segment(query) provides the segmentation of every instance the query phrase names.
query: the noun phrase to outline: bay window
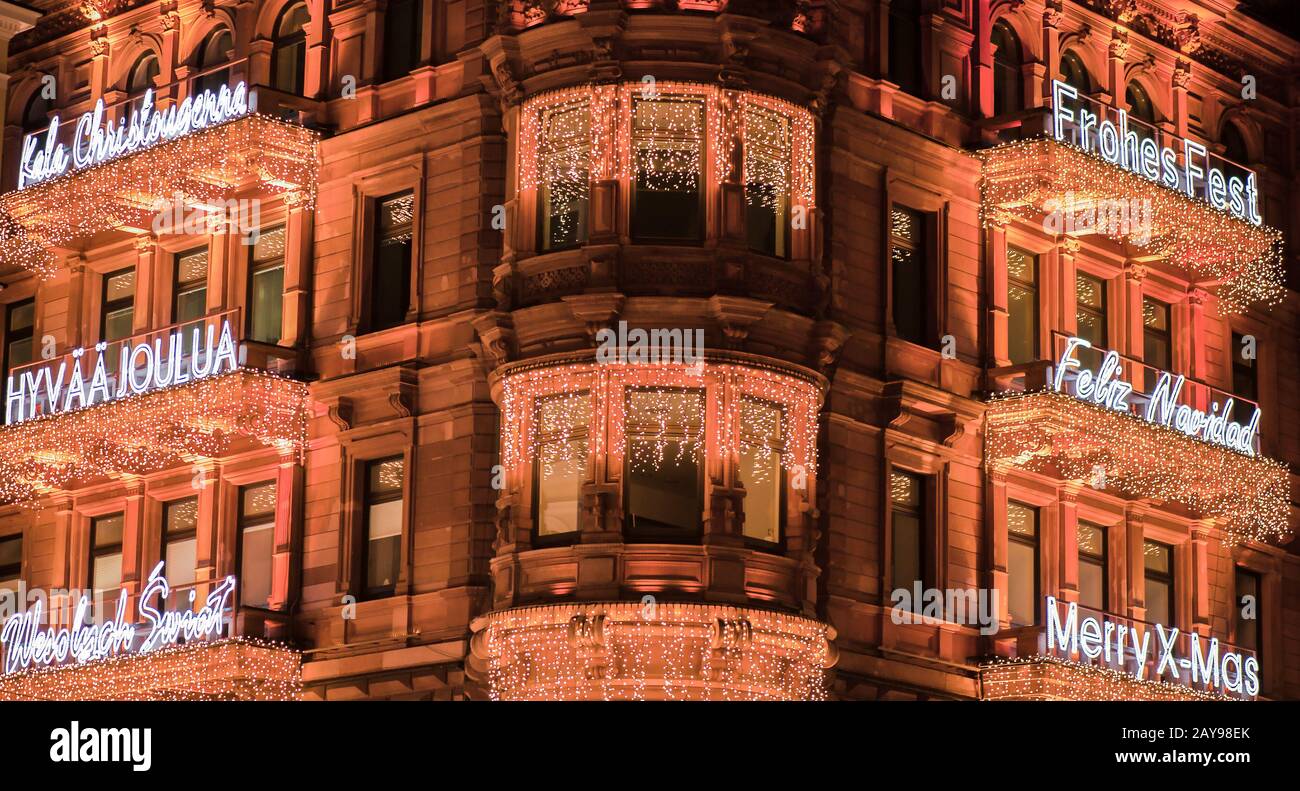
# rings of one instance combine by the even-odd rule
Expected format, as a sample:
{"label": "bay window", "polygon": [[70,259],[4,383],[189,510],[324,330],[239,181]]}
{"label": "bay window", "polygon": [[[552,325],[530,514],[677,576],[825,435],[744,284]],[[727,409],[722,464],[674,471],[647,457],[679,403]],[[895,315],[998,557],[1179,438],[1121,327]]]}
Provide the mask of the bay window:
{"label": "bay window", "polygon": [[592,233],[606,239],[627,235],[636,243],[677,244],[724,238],[736,239],[758,253],[782,259],[807,255],[815,199],[814,176],[815,127],[808,110],[771,96],[701,84],[660,81],[652,86],[638,83],[576,87],[539,94],[523,103],[519,125],[518,168],[522,210],[533,213],[526,232],[516,237],[519,247],[545,253],[584,244]]}
{"label": "bay window", "polygon": [[[598,503],[589,513],[580,509],[585,483],[618,485],[610,504],[621,504],[622,528],[628,540],[693,541],[704,531],[732,536],[755,549],[778,549],[786,544],[786,514],[800,512],[798,504],[808,502],[815,482],[817,417],[821,401],[820,386],[804,374],[712,361],[695,365],[578,363],[522,370],[504,375],[501,396],[502,464],[530,495],[531,533],[543,545],[576,536],[583,520],[595,520],[590,530],[617,529],[601,520],[618,518]],[[737,507],[719,510],[713,493],[720,485]],[[706,522],[725,512],[735,515],[732,523]]]}

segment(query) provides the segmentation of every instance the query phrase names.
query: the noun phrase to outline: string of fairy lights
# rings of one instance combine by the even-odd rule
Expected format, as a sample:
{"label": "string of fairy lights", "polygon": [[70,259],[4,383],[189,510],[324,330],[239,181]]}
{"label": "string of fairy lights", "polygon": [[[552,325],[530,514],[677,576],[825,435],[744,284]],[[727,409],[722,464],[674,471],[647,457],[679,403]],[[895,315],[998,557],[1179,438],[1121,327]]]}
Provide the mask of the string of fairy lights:
{"label": "string of fairy lights", "polygon": [[489,693],[494,700],[622,700],[669,699],[692,700],[824,700],[827,696],[826,670],[835,663],[834,631],[824,624],[799,616],[762,610],[692,603],[659,603],[649,610],[637,602],[537,606],[501,611],[487,616],[486,637],[481,644],[488,671]]}
{"label": "string of fairy lights", "polygon": [[75,482],[123,474],[138,474],[160,470],[191,457],[216,457],[225,454],[238,436],[253,439],[301,460],[307,444],[308,392],[305,384],[266,372],[243,369],[159,391],[130,396],[77,411],[46,416],[0,428],[0,444],[6,451],[0,458],[0,501],[38,506],[43,492],[68,487]]}
{"label": "string of fairy lights", "polygon": [[[668,461],[715,451],[722,459],[737,454],[755,458],[767,453],[778,453],[783,469],[815,476],[817,463],[816,435],[822,395],[819,385],[799,377],[759,367],[720,362],[696,364],[614,364],[576,363],[527,368],[505,375],[502,382],[502,460],[507,470],[529,463],[540,454],[544,464],[571,460],[574,452],[620,456],[627,452],[634,469],[658,469]],[[584,442],[565,442],[581,430]]]}
{"label": "string of fairy lights", "polygon": [[1004,465],[1051,474],[1067,480],[1092,480],[1103,474],[1103,485],[1129,495],[1181,503],[1196,513],[1217,519],[1226,545],[1282,539],[1290,534],[1290,475],[1286,465],[1260,456],[1248,457],[1188,436],[1170,428],[1145,422],[1133,416],[1085,403],[1062,393],[1040,391],[1026,394],[1001,394],[991,401],[985,417],[985,459],[990,468]]}
{"label": "string of fairy lights", "polygon": [[1234,700],[1225,695],[1159,680],[1141,679],[1112,668],[1074,662],[1057,657],[1035,656],[995,659],[981,667],[982,700],[991,700],[1156,701],[1203,700]]}
{"label": "string of fairy lights", "polygon": [[[695,191],[704,177],[720,183],[733,177],[733,170],[740,166],[748,202],[774,208],[781,199],[810,209],[815,205],[814,184],[815,125],[810,111],[771,96],[693,83],[660,81],[650,87],[640,82],[611,85],[588,85],[540,93],[522,104],[518,166],[521,189],[546,189],[554,205],[569,206],[586,198],[589,180],[634,180],[640,188],[656,191]],[[733,153],[744,151],[738,163]],[[705,156],[706,140],[712,157]]]}
{"label": "string of fairy lights", "polygon": [[171,204],[178,193],[186,206],[215,206],[232,199],[241,187],[254,179],[270,193],[295,192],[307,208],[313,207],[317,190],[317,148],[319,135],[313,131],[266,116],[251,114],[91,168],[78,170],[0,197],[0,261],[18,266],[48,278],[59,267],[51,248],[68,246],[75,240],[116,229],[148,230],[162,206]]}
{"label": "string of fairy lights", "polygon": [[216,641],[183,643],[144,653],[124,653],[91,662],[29,669],[0,676],[0,701],[135,701],[236,700],[285,701],[298,700],[301,692],[301,654],[279,644],[245,636]]}
{"label": "string of fairy lights", "polygon": [[1205,281],[1218,283],[1217,293],[1221,312],[1238,314],[1253,304],[1277,305],[1286,293],[1281,233],[1274,228],[1253,225],[1209,204],[1117,167],[1070,143],[1039,138],[1002,144],[979,153],[982,161],[982,211],[985,228],[997,223],[1008,214],[1034,220],[1049,212],[1068,212],[1109,203],[1135,207],[1125,222],[1097,224],[1092,230],[1113,239],[1127,241],[1146,254],[1164,257]]}

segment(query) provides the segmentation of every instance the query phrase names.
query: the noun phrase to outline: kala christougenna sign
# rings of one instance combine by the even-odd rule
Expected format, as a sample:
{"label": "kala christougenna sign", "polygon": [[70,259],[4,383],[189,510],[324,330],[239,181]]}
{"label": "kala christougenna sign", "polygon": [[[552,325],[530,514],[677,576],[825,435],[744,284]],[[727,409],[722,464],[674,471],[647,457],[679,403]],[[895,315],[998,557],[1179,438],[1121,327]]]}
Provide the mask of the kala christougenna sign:
{"label": "kala christougenna sign", "polygon": [[146,653],[176,643],[219,639],[224,631],[225,615],[236,585],[235,577],[228,576],[213,588],[200,608],[194,610],[195,592],[190,590],[188,610],[165,610],[171,588],[163,572],[164,563],[160,561],[153,569],[139,597],[138,612],[140,623],[127,620],[125,610],[128,594],[124,588],[120,593],[115,616],[92,624],[90,597],[82,596],[77,604],[70,627],[42,627],[46,615],[39,599],[30,609],[9,617],[0,633],[5,654],[4,673],[12,673],[25,668],[91,661],[126,652]]}
{"label": "kala christougenna sign", "polygon": [[39,133],[27,136],[22,147],[18,189],[63,175],[71,167],[79,171],[221,123],[248,113],[250,109],[250,93],[243,81],[232,87],[222,85],[216,91],[206,90],[158,112],[154,106],[154,93],[152,89],[146,91],[138,107],[125,118],[105,123],[105,105],[101,98],[93,110],[82,115],[76,125],[70,148],[59,140],[60,118],[53,117],[42,139]]}

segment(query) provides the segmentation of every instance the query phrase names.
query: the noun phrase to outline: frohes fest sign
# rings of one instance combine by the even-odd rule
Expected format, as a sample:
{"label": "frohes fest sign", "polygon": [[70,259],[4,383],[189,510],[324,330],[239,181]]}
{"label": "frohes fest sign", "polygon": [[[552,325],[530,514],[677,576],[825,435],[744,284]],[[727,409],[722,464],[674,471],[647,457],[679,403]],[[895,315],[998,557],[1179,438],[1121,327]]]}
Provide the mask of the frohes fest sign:
{"label": "frohes fest sign", "polygon": [[1088,340],[1070,336],[1065,342],[1065,348],[1050,379],[1052,388],[1059,392],[1067,392],[1080,400],[1097,406],[1131,414],[1147,422],[1173,429],[1188,436],[1250,456],[1255,456],[1254,442],[1262,410],[1256,408],[1249,422],[1244,425],[1231,419],[1236,401],[1229,396],[1222,405],[1214,401],[1208,413],[1180,401],[1186,382],[1183,375],[1174,376],[1168,372],[1159,372],[1149,392],[1135,394],[1133,385],[1121,379],[1122,367],[1120,356],[1114,351],[1106,352],[1098,369],[1085,368],[1076,356],[1077,350],[1093,348]]}
{"label": "frohes fest sign", "polygon": [[17,370],[7,377],[5,424],[14,424],[45,415],[59,414],[230,372],[240,367],[239,352],[229,319],[223,319],[218,333],[215,321],[189,325],[173,330],[168,336],[137,342],[133,338],[120,343],[116,364],[110,362],[107,342],[97,343],[91,356],[83,346],[55,360]]}
{"label": "frohes fest sign", "polygon": [[1124,109],[1109,108],[1085,96],[1081,97],[1075,88],[1059,80],[1053,80],[1052,134],[1056,140],[1074,144],[1110,163],[1170,189],[1183,191],[1188,197],[1201,199],[1220,210],[1258,226],[1264,223],[1259,211],[1257,177],[1254,171],[1209,153],[1204,145],[1187,138],[1179,138],[1179,150],[1157,143],[1158,130],[1143,123],[1132,120]]}
{"label": "frohes fest sign", "polygon": [[1256,657],[1228,647],[1212,636],[1207,641],[1195,632],[1183,633],[1176,627],[1113,619],[1102,613],[1083,608],[1074,602],[1061,602],[1049,595],[1046,599],[1046,654],[1071,661],[1106,667],[1141,680],[1164,681],[1238,698],[1254,699],[1260,691],[1260,666]]}
{"label": "frohes fest sign", "polygon": [[154,107],[154,93],[151,88],[145,92],[137,109],[126,118],[105,123],[105,105],[101,98],[93,110],[83,114],[76,124],[70,147],[59,140],[60,118],[53,117],[43,137],[37,132],[24,140],[21,154],[18,189],[62,176],[71,168],[77,170],[85,169],[224,122],[248,113],[257,102],[243,81],[231,87],[223,85],[216,90],[206,90],[160,111]]}
{"label": "frohes fest sign", "polygon": [[39,600],[28,610],[11,616],[5,623],[0,638],[5,650],[4,671],[11,674],[25,668],[87,662],[126,652],[145,653],[178,643],[219,639],[224,631],[225,617],[237,581],[229,575],[214,587],[197,610],[193,607],[196,595],[192,588],[189,593],[190,608],[178,611],[166,609],[166,602],[172,590],[163,572],[164,562],[160,561],[150,574],[138,600],[139,623],[126,619],[127,590],[121,589],[115,616],[96,623],[92,622],[90,598],[84,595],[79,599],[70,626],[42,628],[45,613]]}

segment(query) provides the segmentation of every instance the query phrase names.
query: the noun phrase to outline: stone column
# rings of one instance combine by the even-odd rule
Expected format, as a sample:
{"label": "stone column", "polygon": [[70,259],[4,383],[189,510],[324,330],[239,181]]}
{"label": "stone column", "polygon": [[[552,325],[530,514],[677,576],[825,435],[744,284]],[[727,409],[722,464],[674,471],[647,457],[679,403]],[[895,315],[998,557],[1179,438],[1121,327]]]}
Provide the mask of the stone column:
{"label": "stone column", "polygon": [[1180,137],[1186,137],[1188,133],[1189,108],[1188,93],[1191,77],[1191,61],[1180,59],[1176,62],[1172,77],[1172,91],[1171,120],[1174,133]]}

